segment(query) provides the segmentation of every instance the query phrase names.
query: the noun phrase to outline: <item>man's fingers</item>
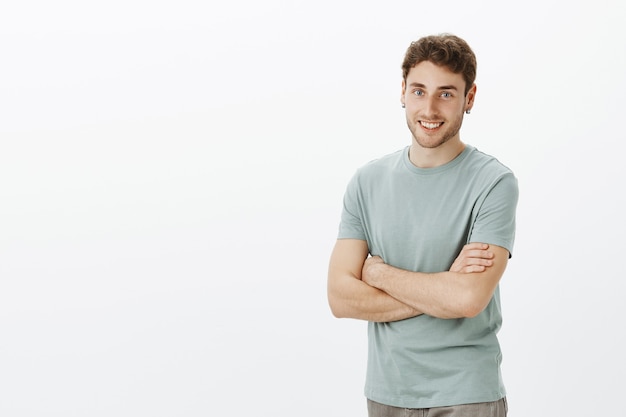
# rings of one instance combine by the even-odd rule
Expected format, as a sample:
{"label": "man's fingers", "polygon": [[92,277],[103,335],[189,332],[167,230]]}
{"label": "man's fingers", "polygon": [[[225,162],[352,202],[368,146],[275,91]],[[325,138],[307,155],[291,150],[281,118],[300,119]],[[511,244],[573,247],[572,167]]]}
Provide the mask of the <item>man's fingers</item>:
{"label": "man's fingers", "polygon": [[465,266],[458,271],[458,272],[465,273],[472,273],[481,272],[485,271],[487,267],[486,266],[478,265],[467,265],[469,266]]}
{"label": "man's fingers", "polygon": [[471,272],[483,272],[486,268],[485,266],[479,265],[476,265],[468,267],[470,273]]}
{"label": "man's fingers", "polygon": [[472,266],[476,265],[483,266],[491,266],[493,262],[491,259],[479,258],[468,258],[464,260],[464,264],[467,266]]}
{"label": "man's fingers", "polygon": [[454,272],[470,273],[475,272],[483,272],[489,267],[493,265],[493,260],[494,254],[488,250],[490,245],[484,243],[474,242],[465,245],[457,258],[454,262],[450,270]]}
{"label": "man's fingers", "polygon": [[489,245],[484,243],[477,242],[473,242],[473,243],[466,244],[463,249],[464,250],[473,250],[471,249],[485,250],[489,248]]}
{"label": "man's fingers", "polygon": [[475,249],[471,250],[467,250],[462,254],[464,258],[475,258],[490,259],[494,257],[493,253],[487,250],[480,250]]}

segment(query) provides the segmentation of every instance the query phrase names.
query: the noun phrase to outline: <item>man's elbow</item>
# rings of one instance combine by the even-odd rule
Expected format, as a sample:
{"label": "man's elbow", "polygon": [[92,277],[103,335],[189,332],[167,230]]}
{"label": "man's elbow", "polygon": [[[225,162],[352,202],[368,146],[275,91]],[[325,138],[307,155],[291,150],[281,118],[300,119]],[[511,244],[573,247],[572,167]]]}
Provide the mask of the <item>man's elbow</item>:
{"label": "man's elbow", "polygon": [[486,307],[475,305],[476,304],[472,305],[469,305],[464,307],[460,313],[461,317],[464,318],[474,318],[478,316],[484,309]]}
{"label": "man's elbow", "polygon": [[346,318],[347,316],[343,310],[339,308],[335,307],[331,304],[330,307],[331,312],[334,317],[337,318]]}
{"label": "man's elbow", "polygon": [[330,296],[329,295],[328,301],[329,307],[332,314],[335,318],[342,318],[341,312],[339,308],[332,300]]}
{"label": "man's elbow", "polygon": [[329,290],[328,293],[328,302],[332,315],[336,318],[346,318],[347,316],[346,310],[344,305],[338,297]]}
{"label": "man's elbow", "polygon": [[491,293],[487,298],[486,294],[469,291],[461,302],[458,307],[459,311],[460,318],[473,318],[477,316],[484,311],[491,299],[492,295]]}

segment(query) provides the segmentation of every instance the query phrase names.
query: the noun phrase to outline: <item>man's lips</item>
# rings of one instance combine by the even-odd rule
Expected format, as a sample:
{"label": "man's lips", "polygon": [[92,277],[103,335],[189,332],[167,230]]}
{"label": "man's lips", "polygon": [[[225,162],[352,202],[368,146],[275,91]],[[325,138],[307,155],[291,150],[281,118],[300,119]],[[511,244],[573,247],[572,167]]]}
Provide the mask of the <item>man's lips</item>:
{"label": "man's lips", "polygon": [[442,122],[429,122],[421,121],[419,122],[422,127],[426,129],[431,130],[435,129],[439,127],[444,123]]}

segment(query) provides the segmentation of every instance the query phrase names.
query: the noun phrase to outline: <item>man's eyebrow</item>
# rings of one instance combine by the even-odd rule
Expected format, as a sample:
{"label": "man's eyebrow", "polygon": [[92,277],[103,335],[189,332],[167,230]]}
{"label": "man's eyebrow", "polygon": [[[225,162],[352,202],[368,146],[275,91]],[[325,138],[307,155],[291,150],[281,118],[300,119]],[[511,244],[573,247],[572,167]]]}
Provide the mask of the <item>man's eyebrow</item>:
{"label": "man's eyebrow", "polygon": [[453,85],[448,85],[446,86],[441,86],[437,88],[440,90],[457,90],[457,87]]}
{"label": "man's eyebrow", "polygon": [[[452,85],[443,85],[445,86],[440,86],[436,88],[439,90],[458,90],[456,86]],[[412,87],[425,88],[427,87],[423,84],[415,82],[410,83],[411,88]]]}

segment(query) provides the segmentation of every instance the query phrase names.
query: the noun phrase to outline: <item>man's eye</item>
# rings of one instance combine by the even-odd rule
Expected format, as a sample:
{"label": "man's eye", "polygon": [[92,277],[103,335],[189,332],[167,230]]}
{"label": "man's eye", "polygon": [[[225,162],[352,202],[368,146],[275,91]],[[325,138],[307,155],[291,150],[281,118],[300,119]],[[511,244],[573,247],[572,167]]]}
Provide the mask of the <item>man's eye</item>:
{"label": "man's eye", "polygon": [[452,94],[448,92],[443,92],[441,95],[441,97],[446,98],[451,98],[452,96]]}
{"label": "man's eye", "polygon": [[417,96],[423,96],[424,94],[424,92],[420,90],[416,90],[412,93],[415,94]]}

